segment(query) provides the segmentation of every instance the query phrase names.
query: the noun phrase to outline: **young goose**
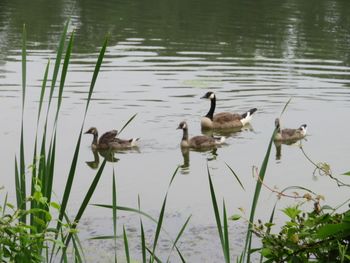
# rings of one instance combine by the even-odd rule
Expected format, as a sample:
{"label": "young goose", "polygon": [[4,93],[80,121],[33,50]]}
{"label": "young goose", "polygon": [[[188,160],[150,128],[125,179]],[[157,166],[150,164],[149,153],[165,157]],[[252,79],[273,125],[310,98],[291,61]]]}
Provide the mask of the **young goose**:
{"label": "young goose", "polygon": [[225,137],[211,137],[202,135],[196,136],[189,138],[188,133],[188,127],[186,122],[182,121],[179,125],[177,129],[182,129],[183,131],[183,136],[180,144],[182,148],[196,148],[194,149],[208,148],[216,146],[221,144],[225,141]]}
{"label": "young goose", "polygon": [[109,149],[116,150],[121,149],[125,149],[137,146],[136,143],[139,139],[140,138],[123,139],[116,138],[117,134],[118,134],[117,130],[112,130],[105,133],[98,139],[98,133],[97,128],[93,127],[84,133],[87,134],[92,134],[93,136],[93,140],[91,145],[92,149],[104,150]]}
{"label": "young goose", "polygon": [[201,98],[210,99],[211,103],[210,109],[206,115],[201,119],[201,125],[202,129],[227,129],[238,128],[243,126],[250,122],[252,115],[258,109],[253,108],[245,113],[241,114],[236,113],[224,112],[218,113],[214,115],[216,104],[216,97],[214,92],[208,92]]}
{"label": "young goose", "polygon": [[277,130],[274,140],[277,141],[285,142],[292,141],[296,141],[301,139],[305,137],[307,129],[307,125],[305,124],[301,125],[298,129],[281,129],[280,126],[280,122],[279,118],[276,118],[275,122],[275,126]]}

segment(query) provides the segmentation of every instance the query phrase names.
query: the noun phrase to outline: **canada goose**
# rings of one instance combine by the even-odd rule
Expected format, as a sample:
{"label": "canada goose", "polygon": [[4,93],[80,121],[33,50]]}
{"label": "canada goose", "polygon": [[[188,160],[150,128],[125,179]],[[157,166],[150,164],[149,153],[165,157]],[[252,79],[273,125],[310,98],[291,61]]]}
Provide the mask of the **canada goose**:
{"label": "canada goose", "polygon": [[140,138],[122,139],[116,138],[117,134],[118,134],[117,130],[112,130],[105,133],[98,139],[98,133],[97,128],[93,127],[91,128],[84,133],[87,134],[92,134],[93,136],[93,140],[91,145],[92,149],[104,150],[108,149],[115,150],[121,149],[125,149],[137,146],[136,143],[139,139]]}
{"label": "canada goose", "polygon": [[275,122],[276,132],[274,139],[276,141],[286,142],[291,141],[296,141],[301,139],[305,137],[307,129],[307,125],[305,124],[301,125],[298,129],[281,129],[280,125],[280,121],[279,118],[276,118]]}
{"label": "canada goose", "polygon": [[241,127],[250,122],[252,115],[258,109],[253,108],[246,112],[242,114],[235,113],[225,112],[218,113],[214,115],[216,104],[216,97],[214,92],[208,92],[201,98],[210,99],[211,103],[210,109],[206,115],[201,119],[201,127],[204,129],[228,129],[237,128]]}
{"label": "canada goose", "polygon": [[208,148],[222,144],[225,140],[225,137],[211,137],[202,135],[196,136],[189,138],[188,133],[188,127],[186,122],[182,121],[179,125],[177,129],[182,129],[183,131],[183,136],[181,142],[181,147],[186,148],[196,148],[194,149]]}

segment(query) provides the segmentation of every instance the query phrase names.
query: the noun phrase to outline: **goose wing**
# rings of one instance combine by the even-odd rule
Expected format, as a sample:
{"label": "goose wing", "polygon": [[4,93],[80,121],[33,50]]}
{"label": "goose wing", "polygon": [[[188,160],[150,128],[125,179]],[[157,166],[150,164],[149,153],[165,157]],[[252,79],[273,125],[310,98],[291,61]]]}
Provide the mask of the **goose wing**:
{"label": "goose wing", "polygon": [[113,130],[106,132],[102,135],[101,136],[99,139],[99,144],[106,144],[110,142],[114,141],[114,140],[117,135],[117,130]]}
{"label": "goose wing", "polygon": [[240,121],[242,119],[242,115],[241,114],[225,112],[221,112],[214,115],[213,120],[214,122],[223,123],[231,122],[236,121]]}
{"label": "goose wing", "polygon": [[292,129],[286,128],[288,129],[283,129],[282,132],[282,137],[286,138],[290,138],[296,136],[298,134],[298,130],[296,129]]}
{"label": "goose wing", "polygon": [[216,145],[216,142],[214,138],[202,135],[200,135],[198,136],[192,137],[190,140],[190,146],[198,148],[199,147],[206,147]]}

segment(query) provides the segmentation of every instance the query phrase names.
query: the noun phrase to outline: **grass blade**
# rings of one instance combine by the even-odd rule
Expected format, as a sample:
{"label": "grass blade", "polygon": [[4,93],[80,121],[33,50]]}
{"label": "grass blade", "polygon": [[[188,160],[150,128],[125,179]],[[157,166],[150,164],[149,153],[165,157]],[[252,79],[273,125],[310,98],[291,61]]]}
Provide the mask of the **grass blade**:
{"label": "grass blade", "polygon": [[48,162],[46,174],[47,177],[45,187],[46,196],[49,203],[51,200],[52,190],[53,184],[53,180],[55,168],[56,152],[56,132],[55,132],[53,137],[52,148],[50,144],[50,146],[48,158]]}
{"label": "grass blade", "polygon": [[113,227],[115,239],[114,238],[115,254],[115,262],[117,262],[117,249],[116,251],[117,245],[117,201],[116,188],[115,175],[115,171],[113,168],[113,174],[112,191],[112,202],[113,206],[112,211],[113,223]]}
{"label": "grass blade", "polygon": [[231,172],[235,177],[238,182],[242,188],[244,191],[245,189],[238,176],[237,175],[230,166],[226,163],[225,163],[227,167],[228,167]]}
{"label": "grass blade", "polygon": [[174,172],[172,176],[168,186],[168,191],[170,187],[178,171],[180,167],[179,165]]}
{"label": "grass blade", "polygon": [[167,199],[167,194],[166,194],[164,199],[160,214],[158,220],[158,222],[155,235],[153,246],[152,252],[152,256],[150,262],[152,262],[154,261],[154,257],[153,256],[155,252],[161,229],[164,217],[165,208]]}
{"label": "grass blade", "polygon": [[39,103],[37,122],[37,126],[38,128],[41,113],[44,97],[46,87],[47,83],[48,73],[50,64],[50,60],[49,60],[46,66],[46,67],[43,79],[41,90],[40,96]]}
{"label": "grass blade", "polygon": [[247,255],[247,262],[250,262],[250,254],[249,252],[251,248],[251,240],[253,227],[253,223],[256,209],[263,181],[264,179],[267,168],[268,163],[271,150],[271,148],[276,131],[276,129],[275,129],[272,135],[262,164],[261,167],[259,174],[259,178],[257,181],[254,194],[252,205],[250,212],[249,224],[248,227],[244,251],[245,251],[244,255]]}
{"label": "grass blade", "polygon": [[[74,220],[74,223],[72,227],[73,230],[76,229],[77,225],[81,218],[94,192],[101,177],[107,160],[105,159],[104,159],[96,175],[87,192],[82,203]],[[65,244],[66,247],[68,247],[70,240],[72,236],[72,233],[70,232],[67,237]]]}
{"label": "grass blade", "polygon": [[[157,220],[153,218],[153,217],[146,213],[137,209],[132,208],[128,207],[121,206],[117,206],[117,210],[131,212],[137,213],[144,216],[154,222],[157,223]],[[102,204],[91,204],[91,205],[104,208],[113,209],[113,207],[112,205]]]}
{"label": "grass blade", "polygon": [[[173,244],[169,254],[166,262],[169,262],[171,253],[176,246],[176,245],[178,241],[182,235],[185,229],[186,228],[191,217],[192,216],[189,216],[182,227],[175,240]],[[179,250],[177,248],[178,255],[179,253],[180,258],[182,258],[182,256]]]}
{"label": "grass blade", "polygon": [[176,249],[178,253],[178,254],[180,257],[182,263],[186,263],[185,259],[184,258],[177,247],[176,248]]}
{"label": "grass blade", "polygon": [[27,58],[26,60],[27,55],[26,48],[26,40],[27,36],[26,31],[26,27],[24,23],[23,27],[22,40],[22,114],[23,116],[25,102],[26,88],[26,66]]}
{"label": "grass blade", "polygon": [[[18,208],[25,210],[26,210],[26,203],[24,199],[27,196],[26,195],[26,191],[25,168],[25,162],[24,147],[23,120],[25,103],[26,91],[26,64],[27,60],[26,41],[26,28],[24,24],[23,26],[22,41],[22,116],[21,120],[20,151],[20,158],[19,162],[20,166],[19,173],[19,190],[21,193],[20,198],[24,198],[18,202],[21,206]],[[26,222],[26,214],[20,218],[20,221],[24,223]]]}
{"label": "grass blade", "polygon": [[157,263],[162,263],[162,261],[152,252],[154,251],[151,251],[147,246],[146,249],[151,255],[153,259],[154,258],[155,259]]}
{"label": "grass blade", "polygon": [[58,222],[56,228],[57,232],[59,232],[64,213],[65,213],[70,195],[76,168],[77,164],[80,147],[81,140],[82,134],[82,128],[79,136],[76,146],[72,162],[70,168],[70,169],[63,196],[61,204],[61,207]]}
{"label": "grass blade", "polygon": [[129,263],[130,263],[130,260],[129,249],[127,236],[124,225],[123,227],[123,231],[124,243],[126,258],[126,262]]}
{"label": "grass blade", "polygon": [[69,20],[68,20],[65,25],[61,36],[58,48],[56,54],[57,54],[56,57],[53,74],[51,82],[51,85],[49,97],[48,109],[50,108],[51,102],[53,95],[54,90],[56,83],[59,70],[61,62],[63,52],[64,48],[65,39],[66,39],[69,22]]}
{"label": "grass blade", "polygon": [[135,118],[137,114],[134,114],[124,125],[120,130],[118,133],[118,135],[126,128],[131,121]]}
{"label": "grass blade", "polygon": [[72,33],[68,44],[65,56],[62,70],[61,75],[59,90],[58,97],[57,108],[55,120],[55,126],[56,126],[60,109],[62,101],[63,90],[65,85],[65,81],[68,69],[70,59],[73,46],[74,34]]}
{"label": "grass blade", "polygon": [[214,211],[215,217],[216,222],[222,249],[223,249],[223,253],[225,257],[225,261],[227,262],[225,250],[225,242],[223,234],[222,229],[221,221],[218,207],[216,199],[215,192],[211,178],[211,177],[208,165],[207,168],[207,170],[209,181],[211,197]]}
{"label": "grass blade", "polygon": [[85,116],[86,116],[91,98],[94,88],[100,68],[102,64],[105,53],[107,46],[109,37],[107,36],[104,41],[96,64],[95,67],[89,90],[88,97],[85,110],[84,119],[85,121]]}
{"label": "grass blade", "polygon": [[23,199],[22,198],[22,194],[20,188],[20,179],[18,167],[17,157],[15,155],[15,183],[16,195],[17,207],[20,208]]}
{"label": "grass blade", "polygon": [[285,111],[287,107],[291,101],[292,98],[290,98],[285,105],[281,112],[280,117],[282,116]]}
{"label": "grass blade", "polygon": [[141,217],[140,219],[141,231],[141,244],[142,258],[142,262],[145,263],[146,263],[146,245],[145,238],[144,229]]}
{"label": "grass blade", "polygon": [[223,201],[223,226],[224,236],[225,246],[224,250],[225,254],[225,259],[226,257],[227,262],[230,262],[230,257],[229,242],[228,227],[227,216],[225,204],[225,201]]}

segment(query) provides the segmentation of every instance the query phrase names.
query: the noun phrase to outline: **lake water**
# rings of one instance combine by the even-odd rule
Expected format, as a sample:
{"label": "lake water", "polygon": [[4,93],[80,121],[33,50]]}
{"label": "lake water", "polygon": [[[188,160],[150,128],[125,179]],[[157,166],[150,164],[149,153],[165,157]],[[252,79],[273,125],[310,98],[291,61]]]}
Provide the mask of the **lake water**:
{"label": "lake water", "polygon": [[[349,184],[350,180],[340,174],[349,170],[350,144],[349,128],[350,96],[350,2],[346,0],[222,1],[78,1],[66,0],[62,1],[33,1],[30,5],[17,1],[0,1],[0,131],[2,147],[0,180],[6,191],[13,192],[14,158],[19,148],[21,109],[21,35],[23,23],[26,24],[28,37],[27,92],[25,115],[25,128],[28,156],[33,142],[41,82],[48,58],[54,61],[57,44],[65,22],[71,16],[70,32],[75,32],[72,60],[67,77],[58,129],[57,170],[54,187],[56,199],[60,200],[83,117],[88,89],[99,50],[107,33],[111,36],[86,121],[85,130],[95,125],[101,133],[113,129],[120,129],[133,114],[138,114],[119,137],[140,137],[139,149],[118,153],[116,163],[108,163],[103,176],[91,203],[111,203],[112,169],[116,170],[119,205],[136,207],[140,195],[142,210],[157,217],[171,177],[177,166],[182,166],[169,191],[164,227],[174,238],[188,216],[193,215],[180,245],[186,259],[190,262],[223,262],[210,196],[207,172],[209,166],[219,202],[224,198],[229,215],[240,213],[240,207],[246,211],[248,217],[256,180],[252,174],[252,166],[261,166],[274,126],[274,121],[290,98],[291,102],[282,117],[282,126],[296,128],[305,122],[308,126],[308,138],[302,142],[305,152],[316,162],[330,163],[334,175]],[[325,197],[323,204],[336,205],[349,198],[348,188],[338,188],[335,182],[324,176],[313,176],[314,166],[306,160],[298,146],[282,146],[281,157],[276,158],[276,151],[273,147],[258,210],[258,216],[266,222],[277,197],[267,187],[281,189],[295,185],[306,187]],[[190,135],[200,135],[200,118],[209,110],[209,101],[199,99],[209,90],[215,91],[217,96],[217,111],[243,112],[254,107],[258,108],[250,125],[237,133],[228,134],[226,144],[215,152],[192,152],[184,156],[179,148],[182,132],[176,129],[180,121],[187,120]],[[91,136],[84,135],[68,213],[74,215],[97,170],[91,168],[94,156],[90,149]],[[111,211],[89,206],[82,222],[81,233],[83,238],[113,234]],[[108,262],[114,244],[108,242],[84,241],[89,248],[88,259],[92,262]],[[120,212],[120,228],[124,223],[130,234],[132,251],[138,250],[138,216]],[[245,221],[230,222],[233,253],[239,254],[244,239]],[[235,171],[245,187],[243,191],[227,167],[226,163]],[[162,240],[160,254],[167,255],[169,244]],[[151,239],[154,226],[149,222],[147,235]],[[284,217],[278,212],[277,220],[284,221]],[[173,262],[179,262],[178,256],[173,256]]]}

